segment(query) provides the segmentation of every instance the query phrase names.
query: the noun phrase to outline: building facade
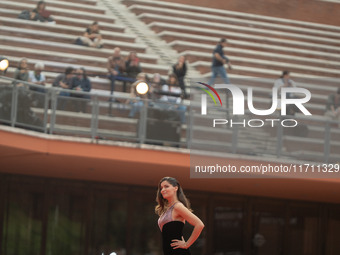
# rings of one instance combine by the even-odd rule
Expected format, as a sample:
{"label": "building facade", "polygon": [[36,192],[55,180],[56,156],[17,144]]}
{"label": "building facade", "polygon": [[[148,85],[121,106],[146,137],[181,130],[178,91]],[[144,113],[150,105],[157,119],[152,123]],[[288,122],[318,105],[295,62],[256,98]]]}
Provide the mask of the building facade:
{"label": "building facade", "polygon": [[[157,216],[154,211],[157,184],[153,187],[99,182],[28,176],[1,173],[0,178],[1,189],[0,198],[0,246],[1,254],[8,255],[57,255],[110,254],[114,252],[118,255],[162,255],[161,236],[157,224]],[[340,254],[340,246],[338,241],[340,236],[340,204],[334,204],[250,196],[192,190],[188,190],[184,187],[195,214],[202,219],[206,226],[200,237],[191,249],[192,254],[201,255],[211,254],[218,255],[299,255],[304,254],[313,255],[322,254],[331,255]],[[186,223],[185,238],[187,239],[192,228]]]}

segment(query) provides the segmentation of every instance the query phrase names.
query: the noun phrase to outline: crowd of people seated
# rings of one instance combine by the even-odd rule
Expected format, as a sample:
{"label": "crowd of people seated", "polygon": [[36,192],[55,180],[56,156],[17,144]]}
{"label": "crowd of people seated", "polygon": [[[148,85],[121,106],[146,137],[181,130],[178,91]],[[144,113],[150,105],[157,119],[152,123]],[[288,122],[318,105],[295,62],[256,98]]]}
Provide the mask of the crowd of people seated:
{"label": "crowd of people seated", "polygon": [[[163,104],[158,104],[159,108],[163,105],[165,109],[165,102],[180,104],[183,99],[188,97],[185,86],[185,76],[187,71],[187,67],[184,56],[179,57],[178,61],[171,68],[171,73],[167,81],[163,79],[157,72],[152,78],[143,73],[140,60],[136,51],[131,51],[127,57],[122,57],[120,47],[115,47],[112,55],[108,57],[107,62],[108,78],[110,82],[110,94],[113,95],[116,88],[116,81],[122,82],[122,88],[123,92],[128,92],[128,86],[131,86],[130,91],[133,91],[136,83],[140,80],[144,80],[151,84],[150,91],[154,92],[148,94],[148,98],[152,100],[163,102]],[[83,82],[88,84],[85,86],[75,86],[76,76],[73,74],[81,71],[68,67],[64,73],[57,76],[53,82],[52,86],[57,87],[61,89],[59,96],[63,98],[76,95],[69,90],[80,90],[89,92],[91,89],[91,84],[90,80],[86,75],[85,69],[81,70],[84,74],[83,78]],[[37,63],[33,72],[27,69],[27,59],[22,59],[14,76],[15,80],[29,81],[43,87],[30,89],[43,93],[46,79],[43,73],[44,63]],[[99,24],[97,21],[93,21],[85,30],[82,36],[76,39],[75,44],[85,46],[96,48],[104,48],[103,39],[100,33]],[[19,16],[19,18],[30,20],[45,22],[55,22],[50,12],[46,10],[46,3],[43,1],[39,1],[33,10],[25,10]],[[137,99],[133,99],[127,103],[131,105],[132,109],[129,115],[130,117],[134,116],[139,110],[141,104]],[[59,109],[65,109],[67,100],[60,100]],[[178,95],[176,101],[174,96],[165,96],[166,91],[173,94],[175,90]],[[185,112],[185,106],[176,106],[180,111]],[[117,101],[114,96],[109,99],[114,102]],[[185,120],[185,114],[181,113],[181,119]],[[163,96],[158,95],[162,92]]]}
{"label": "crowd of people seated", "polygon": [[113,55],[108,57],[107,63],[108,77],[110,81],[110,92],[112,96],[115,89],[115,82],[118,80],[123,82],[123,92],[127,92],[127,82],[133,83],[136,79],[137,75],[142,72],[142,70],[139,59],[136,52],[131,52],[126,60],[121,56],[121,51],[119,47],[116,47],[113,52]]}
{"label": "crowd of people seated", "polygon": [[[90,92],[92,87],[91,82],[86,73],[85,68],[79,68],[75,69],[72,67],[67,67],[64,73],[58,75],[53,81],[52,86],[60,89],[59,96],[60,97],[59,104],[59,109],[64,109],[68,101],[66,97],[72,97],[77,98],[90,99],[90,95],[86,94],[72,93],[72,89],[74,91]],[[37,62],[34,66],[34,70],[30,71],[28,67],[28,60],[24,58],[20,60],[17,68],[14,72],[13,78],[16,80],[13,83],[20,87],[24,86],[24,82],[29,82],[38,86],[30,86],[29,89],[35,92],[33,95],[33,101],[35,97],[39,98],[37,94],[46,92],[46,78],[43,72],[45,68],[44,62]],[[86,108],[86,102],[79,100],[74,107],[76,111],[81,112],[79,111],[85,112]],[[41,107],[42,102],[36,103]]]}
{"label": "crowd of people seated", "polygon": [[[107,59],[107,74],[106,78],[110,81],[110,85],[109,89],[112,96],[110,100],[114,102],[119,102],[114,96],[117,81],[122,82],[122,88],[123,92],[127,92],[130,84],[130,93],[131,99],[125,102],[132,107],[128,117],[134,117],[140,110],[143,106],[143,98],[147,98],[154,102],[151,106],[166,110],[175,110],[179,112],[181,121],[185,123],[185,114],[186,108],[182,100],[188,98],[185,82],[185,77],[187,73],[187,66],[185,56],[180,56],[177,62],[170,67],[170,72],[167,80],[163,79],[160,74],[156,73],[151,77],[145,74],[142,69],[140,59],[135,51],[131,51],[127,57],[122,57],[120,48],[116,47]],[[89,99],[89,96],[80,96],[69,91],[75,90],[87,92],[91,92],[91,82],[83,68],[75,70],[69,66],[64,73],[57,76],[52,85],[61,89],[59,96],[63,98],[68,97],[80,97]],[[21,81],[28,81],[42,86],[42,88],[31,88],[34,90],[43,93],[46,79],[43,73],[44,67],[44,63],[37,63],[32,71],[28,71],[27,59],[23,58],[19,63],[17,70],[14,73],[14,78],[19,86]],[[222,38],[213,51],[212,60],[212,76],[210,81],[214,81],[219,74],[225,81],[230,82],[224,67],[227,63],[230,70],[232,70],[229,58],[224,55],[223,48],[227,46],[227,40]],[[79,44],[96,48],[102,48],[103,45],[98,22],[94,21],[85,31],[82,37],[79,38]],[[339,92],[329,96],[327,103],[325,116],[329,119],[334,120],[340,120],[340,99]],[[40,1],[30,15],[32,15],[30,19],[37,20],[44,22],[50,22],[54,20],[46,9],[46,2]],[[279,93],[283,87],[296,87],[295,83],[290,77],[290,71],[283,71],[281,76],[274,83],[274,87],[277,88]],[[142,81],[148,82],[151,91],[145,96],[141,96],[136,93],[135,85]],[[85,111],[85,105],[79,105],[75,107],[79,111]],[[65,109],[65,103],[60,102],[60,109]],[[288,114],[294,115],[296,111],[288,111]],[[293,98],[294,95],[287,94],[288,98]],[[225,70],[217,72],[217,70]]]}
{"label": "crowd of people seated", "polygon": [[[144,104],[142,99],[149,99],[153,102],[150,106],[160,109],[178,111],[182,122],[185,123],[185,116],[186,106],[182,105],[182,101],[185,97],[184,90],[184,76],[182,76],[182,85],[180,85],[179,79],[175,73],[170,73],[167,80],[163,79],[160,74],[156,73],[151,77],[142,72],[137,55],[134,51],[130,53],[126,61],[121,57],[119,48],[115,48],[113,55],[108,58],[108,77],[111,83],[111,94],[113,94],[115,86],[115,80],[119,80],[125,82],[131,82],[130,93],[130,99],[124,102],[132,107],[128,116],[132,118],[140,111]],[[90,99],[90,95],[86,94],[72,93],[72,91],[77,91],[90,92],[92,87],[90,79],[88,77],[84,68],[79,68],[67,67],[63,73],[56,76],[52,83],[52,87],[59,88],[58,109],[63,110],[69,108],[69,97]],[[28,67],[28,60],[24,58],[19,61],[18,66],[14,73],[14,78],[18,86],[22,86],[21,81],[34,83],[40,87],[30,87],[30,90],[41,93],[45,93],[46,78],[43,72],[45,67],[44,63],[39,62],[34,65],[34,70],[30,71]],[[136,90],[136,85],[142,81],[146,82],[150,88],[149,92],[144,96],[138,94]],[[76,104],[72,106],[77,111],[86,112],[86,104],[80,100],[75,100]],[[186,64],[181,56],[179,62],[182,61],[182,66]]]}
{"label": "crowd of people seated", "polygon": [[[64,73],[57,76],[51,85],[54,87],[60,88],[61,90],[59,94],[60,100],[59,108],[62,110],[66,107],[69,101],[67,97],[74,97],[80,99],[90,99],[90,96],[87,94],[72,93],[72,90],[86,92],[90,92],[92,87],[90,79],[87,76],[85,68],[79,68],[75,69],[72,67],[67,67]],[[86,112],[86,100],[75,100],[75,104],[74,106],[76,111],[81,112],[79,111]]]}
{"label": "crowd of people seated", "polygon": [[[131,52],[129,56],[125,61],[121,55],[120,48],[114,48],[113,55],[108,57],[107,67],[108,71],[108,78],[110,81],[110,93],[113,95],[116,79],[125,82],[131,82],[130,93],[130,99],[125,102],[131,107],[128,116],[132,118],[141,110],[144,104],[142,99],[148,99],[152,102],[150,106],[160,109],[178,111],[181,122],[185,123],[185,117],[186,107],[182,102],[186,97],[184,79],[186,72],[186,65],[184,56],[179,57],[178,62],[171,67],[174,72],[171,72],[166,80],[157,72],[151,77],[142,72],[136,52]],[[71,97],[83,99],[90,99],[90,95],[72,93],[72,90],[77,91],[90,92],[92,87],[91,82],[84,68],[77,68],[67,67],[64,73],[58,75],[53,81],[52,86],[60,88],[59,96],[60,98],[59,109],[64,110],[67,106],[67,97]],[[18,66],[14,73],[13,77],[17,86],[24,85],[19,81],[30,82],[42,87],[29,87],[33,91],[43,93],[45,92],[46,78],[43,72],[45,67],[43,62],[39,62],[35,63],[34,70],[29,71],[28,64],[28,60],[24,58],[19,61]],[[330,120],[340,121],[340,87],[336,92],[329,95],[326,105],[325,117]],[[278,88],[278,93],[282,87],[296,87],[296,83],[291,79],[289,71],[283,71],[281,76],[274,82],[274,87]],[[145,95],[139,95],[136,91],[136,85],[142,81],[147,82],[150,88],[149,92]],[[86,101],[76,100],[73,106],[77,112],[86,112]],[[294,115],[296,111],[288,111],[287,114]],[[294,98],[294,95],[288,95],[288,98]],[[123,89],[126,91],[126,84]],[[184,69],[181,71],[177,70]]]}

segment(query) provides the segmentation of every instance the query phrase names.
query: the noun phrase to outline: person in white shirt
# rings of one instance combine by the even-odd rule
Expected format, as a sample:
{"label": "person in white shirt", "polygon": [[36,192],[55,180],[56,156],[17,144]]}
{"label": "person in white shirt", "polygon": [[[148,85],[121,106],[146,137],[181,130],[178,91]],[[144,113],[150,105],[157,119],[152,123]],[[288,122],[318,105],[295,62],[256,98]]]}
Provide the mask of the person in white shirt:
{"label": "person in white shirt", "polygon": [[[43,71],[45,67],[43,63],[41,62],[37,62],[34,67],[34,71],[30,71],[28,77],[28,81],[37,85],[41,85],[43,87],[45,86],[46,79],[44,74],[41,72]],[[45,92],[44,88],[43,88],[30,87],[31,90],[44,93]]]}
{"label": "person in white shirt", "polygon": [[[277,88],[278,100],[278,105],[277,110],[280,110],[281,108],[281,89],[284,88],[292,87],[296,87],[296,83],[290,78],[290,72],[288,71],[283,71],[281,77],[280,75],[279,79],[275,80],[273,88]],[[297,111],[297,110],[295,106],[289,105],[286,110],[288,115],[294,115]],[[292,93],[287,93],[286,96],[286,98],[293,98],[296,96]]]}
{"label": "person in white shirt", "polygon": [[[282,74],[279,79],[275,80],[274,84],[274,88],[277,88],[278,90],[278,95],[282,94],[281,93],[281,88],[286,87],[296,87],[296,85],[294,81],[290,78],[290,72],[288,71],[283,71]],[[287,96],[287,98],[291,98],[295,95],[288,93]]]}
{"label": "person in white shirt", "polygon": [[[179,85],[177,77],[175,74],[170,74],[167,83],[161,87],[161,93],[165,94],[161,96],[160,101],[170,103],[172,104],[164,104],[164,108],[168,109],[169,110],[175,110],[179,111],[180,118],[182,123],[185,123],[185,118],[186,106],[182,104],[182,99],[184,95],[183,91]],[[169,93],[168,95],[165,93]]]}

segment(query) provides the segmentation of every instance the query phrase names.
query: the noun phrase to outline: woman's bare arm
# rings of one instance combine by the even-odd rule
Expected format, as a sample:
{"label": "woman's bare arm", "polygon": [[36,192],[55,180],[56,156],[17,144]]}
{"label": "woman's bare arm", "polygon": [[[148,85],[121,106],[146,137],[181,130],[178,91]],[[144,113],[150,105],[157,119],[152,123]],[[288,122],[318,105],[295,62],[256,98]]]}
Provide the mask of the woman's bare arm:
{"label": "woman's bare arm", "polygon": [[171,245],[174,249],[178,248],[182,248],[186,249],[188,248],[196,241],[204,227],[204,225],[202,221],[194,214],[189,210],[181,203],[177,203],[174,207],[175,214],[179,216],[185,220],[194,227],[193,231],[191,235],[187,241],[185,241],[182,237],[182,240],[176,240],[178,239],[173,240]]}

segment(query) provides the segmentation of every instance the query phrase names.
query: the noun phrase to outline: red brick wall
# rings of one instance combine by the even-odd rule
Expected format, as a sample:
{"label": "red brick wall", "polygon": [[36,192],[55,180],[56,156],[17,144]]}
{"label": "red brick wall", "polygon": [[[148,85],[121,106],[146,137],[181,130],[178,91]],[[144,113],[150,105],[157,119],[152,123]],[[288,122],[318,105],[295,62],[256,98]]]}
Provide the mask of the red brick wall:
{"label": "red brick wall", "polygon": [[338,4],[314,0],[212,0],[160,0],[163,1],[187,4],[235,11],[257,14],[277,17],[311,22],[328,24],[333,25],[340,26],[340,3]]}

